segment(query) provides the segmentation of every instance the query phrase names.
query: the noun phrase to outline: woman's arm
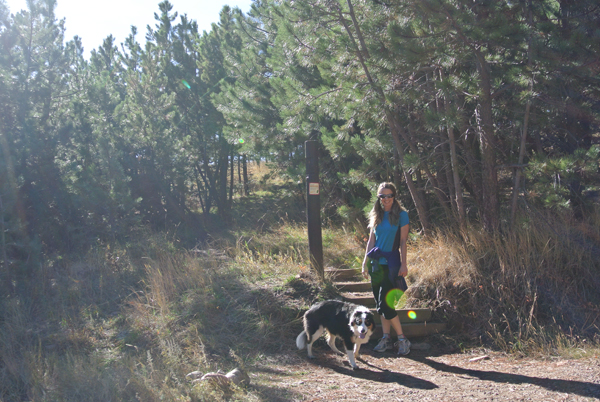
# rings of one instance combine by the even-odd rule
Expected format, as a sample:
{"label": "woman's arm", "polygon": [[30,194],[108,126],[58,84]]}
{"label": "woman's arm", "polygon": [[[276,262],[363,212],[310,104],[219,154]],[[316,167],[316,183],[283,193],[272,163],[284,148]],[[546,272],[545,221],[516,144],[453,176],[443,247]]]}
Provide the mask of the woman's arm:
{"label": "woman's arm", "polygon": [[400,228],[400,236],[401,234],[400,243],[401,266],[397,276],[407,277],[406,276],[408,272],[407,265],[407,242],[409,230],[409,223]]}
{"label": "woman's arm", "polygon": [[368,260],[367,253],[374,247],[375,243],[375,235],[373,229],[371,229],[365,252],[365,256],[363,260],[362,267],[362,274],[364,278],[368,279],[368,275],[369,275],[367,268],[367,258]]}

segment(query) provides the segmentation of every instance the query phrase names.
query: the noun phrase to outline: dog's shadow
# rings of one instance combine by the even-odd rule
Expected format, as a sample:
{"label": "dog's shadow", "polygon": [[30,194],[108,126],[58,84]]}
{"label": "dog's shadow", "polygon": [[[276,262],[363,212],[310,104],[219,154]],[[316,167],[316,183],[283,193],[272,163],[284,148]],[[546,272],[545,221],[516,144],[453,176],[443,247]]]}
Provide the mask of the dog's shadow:
{"label": "dog's shadow", "polygon": [[313,363],[323,367],[328,368],[340,374],[347,375],[356,378],[383,383],[396,383],[405,387],[429,390],[439,388],[436,384],[426,380],[406,374],[388,370],[377,366],[365,360],[360,355],[356,360],[361,363],[358,369],[353,370],[349,363],[345,358],[340,365],[340,359],[331,357],[335,356],[343,358],[343,356],[332,351],[328,353],[323,351],[320,358],[314,359],[310,359]]}

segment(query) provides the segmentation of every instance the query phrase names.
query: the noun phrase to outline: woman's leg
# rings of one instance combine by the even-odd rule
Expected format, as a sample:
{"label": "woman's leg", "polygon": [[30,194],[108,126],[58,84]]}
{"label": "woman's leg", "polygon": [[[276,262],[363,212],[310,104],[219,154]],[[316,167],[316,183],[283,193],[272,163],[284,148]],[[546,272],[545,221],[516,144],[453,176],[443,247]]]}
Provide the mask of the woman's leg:
{"label": "woman's leg", "polygon": [[392,325],[397,333],[401,335],[402,331],[400,324],[399,319],[394,308],[388,306],[386,299],[388,292],[392,289],[392,285],[388,278],[388,269],[386,265],[381,265],[379,271],[371,274],[372,286],[377,308],[377,312],[380,314],[382,327],[383,337],[374,349],[376,352],[383,352],[393,348],[393,342],[390,336],[390,330]]}
{"label": "woman's leg", "polygon": [[[390,320],[389,319],[388,328],[388,334],[389,332],[389,328],[390,324],[394,329],[396,333],[397,337],[403,335],[403,331],[400,320],[399,321],[399,316],[395,315],[397,316]],[[383,326],[383,318],[382,320],[382,328]]]}
{"label": "woman's leg", "polygon": [[[388,321],[387,325],[388,333],[389,333],[390,324],[395,325],[389,322],[397,318],[397,314],[394,306],[390,306],[388,303],[387,297],[390,292],[393,288],[393,286],[389,279],[388,274],[388,269],[386,265],[382,265],[382,276],[379,289],[378,306],[378,311],[382,316],[382,324],[384,319]],[[393,327],[396,329],[396,326]]]}
{"label": "woman's leg", "polygon": [[381,318],[381,322],[383,335],[384,334],[390,334],[391,322],[393,320],[390,320],[386,319],[382,314]]}
{"label": "woman's leg", "polygon": [[[393,287],[388,278],[388,270],[387,265],[382,264],[377,272],[371,273],[371,282],[373,293],[375,299],[377,311],[381,316],[384,333],[389,333],[390,323],[384,324],[385,320],[391,320],[397,316],[395,309],[387,305],[386,296]],[[385,325],[387,325],[388,332],[385,331],[386,327]]]}
{"label": "woman's leg", "polygon": [[387,320],[382,314],[381,318],[382,332],[385,334],[390,334],[390,330],[393,326],[394,331],[395,331],[397,336],[399,336],[403,335],[403,331],[400,320],[399,321],[399,317],[397,314],[394,318]]}

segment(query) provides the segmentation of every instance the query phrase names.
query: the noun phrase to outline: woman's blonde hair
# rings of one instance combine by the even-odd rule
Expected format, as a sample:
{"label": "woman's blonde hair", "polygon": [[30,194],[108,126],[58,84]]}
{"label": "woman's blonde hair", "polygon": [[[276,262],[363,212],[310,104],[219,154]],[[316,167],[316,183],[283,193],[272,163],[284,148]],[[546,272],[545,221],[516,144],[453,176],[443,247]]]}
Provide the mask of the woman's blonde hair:
{"label": "woman's blonde hair", "polygon": [[[400,213],[404,210],[397,198],[397,190],[394,184],[390,182],[382,182],[378,187],[377,194],[379,194],[381,190],[386,189],[391,190],[394,197],[392,207],[389,214],[389,218],[390,224],[395,225],[399,224]],[[382,220],[384,215],[384,210],[381,204],[381,200],[377,197],[372,209],[369,213],[368,218],[369,222],[368,227],[371,229],[375,229]]]}

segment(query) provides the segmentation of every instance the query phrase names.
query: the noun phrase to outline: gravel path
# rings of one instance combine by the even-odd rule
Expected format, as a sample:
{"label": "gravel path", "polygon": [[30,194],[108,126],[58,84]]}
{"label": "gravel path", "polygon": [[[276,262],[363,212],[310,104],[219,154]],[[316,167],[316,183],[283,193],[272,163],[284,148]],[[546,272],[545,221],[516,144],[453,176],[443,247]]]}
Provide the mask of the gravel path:
{"label": "gravel path", "polygon": [[360,370],[352,371],[345,356],[334,355],[325,344],[315,346],[316,359],[308,360],[305,350],[270,359],[250,370],[253,384],[247,391],[259,399],[274,401],[349,401],[373,400],[390,401],[591,401],[600,400],[600,355],[578,359],[517,359],[500,354],[444,354],[429,350],[413,350],[408,357],[397,357],[390,352],[379,354],[366,347],[358,362]]}

